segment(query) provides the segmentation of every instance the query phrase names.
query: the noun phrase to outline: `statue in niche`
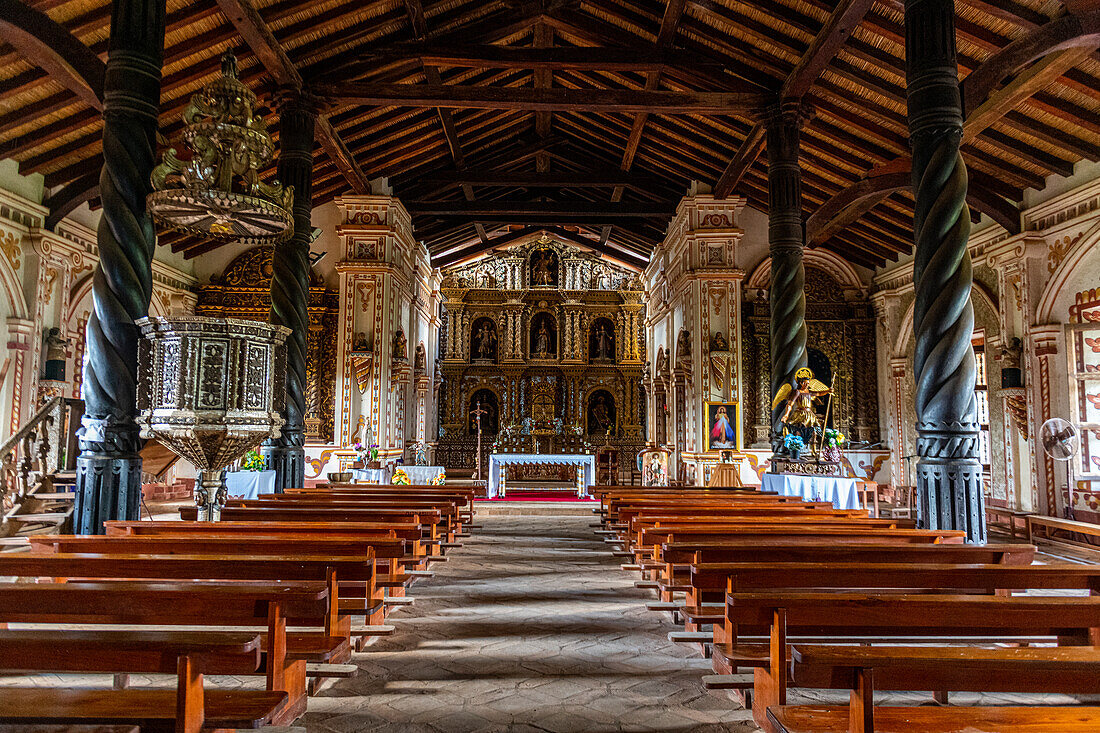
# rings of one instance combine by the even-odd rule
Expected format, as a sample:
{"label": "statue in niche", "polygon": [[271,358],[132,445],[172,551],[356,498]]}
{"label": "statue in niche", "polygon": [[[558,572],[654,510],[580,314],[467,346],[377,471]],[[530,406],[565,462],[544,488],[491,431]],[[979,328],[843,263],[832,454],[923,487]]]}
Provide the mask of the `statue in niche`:
{"label": "statue in niche", "polygon": [[556,264],[554,254],[548,250],[538,250],[535,254],[532,260],[532,282],[534,286],[541,287],[545,287],[554,286],[556,279],[555,274]]}
{"label": "statue in niche", "polygon": [[607,324],[599,324],[599,329],[596,333],[596,359],[608,359],[612,358],[612,336],[607,330]]}
{"label": "statue in niche", "polygon": [[61,337],[61,329],[53,327],[46,330],[45,341],[44,379],[60,381],[65,381],[65,369],[67,358],[67,347],[69,340]]}
{"label": "statue in niche", "polygon": [[414,375],[421,376],[426,373],[426,355],[425,348],[423,343],[418,343],[414,352]]}
{"label": "statue in niche", "polygon": [[1020,337],[1013,337],[1008,344],[1001,347],[999,351],[1000,360],[1002,361],[1002,368],[1011,368],[1022,369],[1023,346]]}
{"label": "statue in niche", "polygon": [[724,352],[729,350],[729,346],[728,342],[721,331],[717,331],[712,338],[710,348],[711,351],[715,351]]}
{"label": "statue in niche", "polygon": [[691,354],[690,332],[685,329],[681,329],[677,341],[677,357],[678,361],[683,361],[690,360]]}
{"label": "statue in niche", "polygon": [[550,354],[550,333],[544,320],[542,321],[536,333],[535,344],[535,354],[541,358],[547,358]]}
{"label": "statue in niche", "polygon": [[587,432],[591,435],[605,435],[614,426],[615,414],[614,399],[604,390],[599,390],[590,397],[589,404]]}
{"label": "statue in niche", "polygon": [[668,372],[669,366],[668,354],[662,346],[661,348],[659,348],[656,360],[656,374],[660,375]]}
{"label": "statue in niche", "polygon": [[392,351],[392,359],[399,361],[407,361],[407,341],[403,330],[398,330],[394,337]]}
{"label": "statue in niche", "polygon": [[494,327],[492,323],[489,319],[485,319],[477,336],[477,359],[484,360],[495,360],[497,340]]}

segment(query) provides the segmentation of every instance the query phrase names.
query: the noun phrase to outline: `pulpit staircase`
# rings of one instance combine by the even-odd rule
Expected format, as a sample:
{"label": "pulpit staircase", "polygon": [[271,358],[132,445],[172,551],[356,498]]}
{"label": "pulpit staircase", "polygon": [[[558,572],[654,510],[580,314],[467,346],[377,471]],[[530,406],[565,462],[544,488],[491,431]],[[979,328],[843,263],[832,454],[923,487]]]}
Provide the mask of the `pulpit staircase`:
{"label": "pulpit staircase", "polygon": [[26,536],[37,534],[56,534],[70,531],[75,498],[75,472],[70,469],[75,464],[76,450],[75,431],[83,411],[83,401],[57,396],[46,402],[38,412],[0,447],[0,551],[20,551],[27,549]]}

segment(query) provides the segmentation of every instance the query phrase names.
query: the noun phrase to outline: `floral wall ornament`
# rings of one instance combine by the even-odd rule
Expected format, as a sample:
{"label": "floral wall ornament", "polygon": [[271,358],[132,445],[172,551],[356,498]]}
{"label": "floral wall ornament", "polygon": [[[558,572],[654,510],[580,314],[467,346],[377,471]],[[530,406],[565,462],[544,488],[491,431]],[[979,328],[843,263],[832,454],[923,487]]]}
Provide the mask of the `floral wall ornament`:
{"label": "floral wall ornament", "polygon": [[178,158],[176,148],[169,148],[150,178],[154,190],[147,198],[150,211],[158,223],[183,232],[214,239],[233,239],[249,244],[276,243],[284,241],[294,233],[291,212],[293,189],[275,182],[268,184],[260,180],[259,171],[268,166],[274,158],[274,144],[261,117],[255,114],[256,96],[239,81],[235,56],[227,52],[222,59],[222,76],[193,96],[182,114],[185,127],[182,139],[191,152],[190,160]]}

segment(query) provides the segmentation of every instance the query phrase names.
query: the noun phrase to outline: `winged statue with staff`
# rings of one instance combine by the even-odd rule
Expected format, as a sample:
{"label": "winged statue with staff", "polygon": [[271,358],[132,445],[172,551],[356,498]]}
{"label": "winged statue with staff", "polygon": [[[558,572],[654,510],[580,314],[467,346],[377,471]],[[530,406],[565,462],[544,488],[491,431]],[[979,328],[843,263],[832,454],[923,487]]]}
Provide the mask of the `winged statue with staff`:
{"label": "winged statue with staff", "polygon": [[819,419],[814,409],[814,400],[833,393],[831,388],[816,378],[809,368],[803,367],[796,371],[794,385],[787,383],[780,387],[772,402],[773,413],[782,404],[786,403],[780,420],[783,426],[784,434],[798,434],[807,446],[812,444],[815,432],[820,423]]}

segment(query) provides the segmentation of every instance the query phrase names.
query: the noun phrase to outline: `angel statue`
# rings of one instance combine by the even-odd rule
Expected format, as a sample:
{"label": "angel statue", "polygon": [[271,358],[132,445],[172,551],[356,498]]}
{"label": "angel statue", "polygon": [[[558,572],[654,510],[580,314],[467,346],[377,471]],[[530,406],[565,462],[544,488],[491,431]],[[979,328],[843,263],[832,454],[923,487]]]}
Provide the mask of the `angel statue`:
{"label": "angel statue", "polygon": [[[785,404],[780,420],[785,434],[796,435],[802,439],[802,444],[808,447],[814,438],[815,430],[819,425],[819,420],[814,408],[814,400],[832,393],[831,388],[815,378],[813,372],[808,368],[804,367],[796,370],[794,387],[789,383],[784,384],[779,390],[772,402],[773,412],[781,404]],[[786,442],[779,436],[782,446]]]}

